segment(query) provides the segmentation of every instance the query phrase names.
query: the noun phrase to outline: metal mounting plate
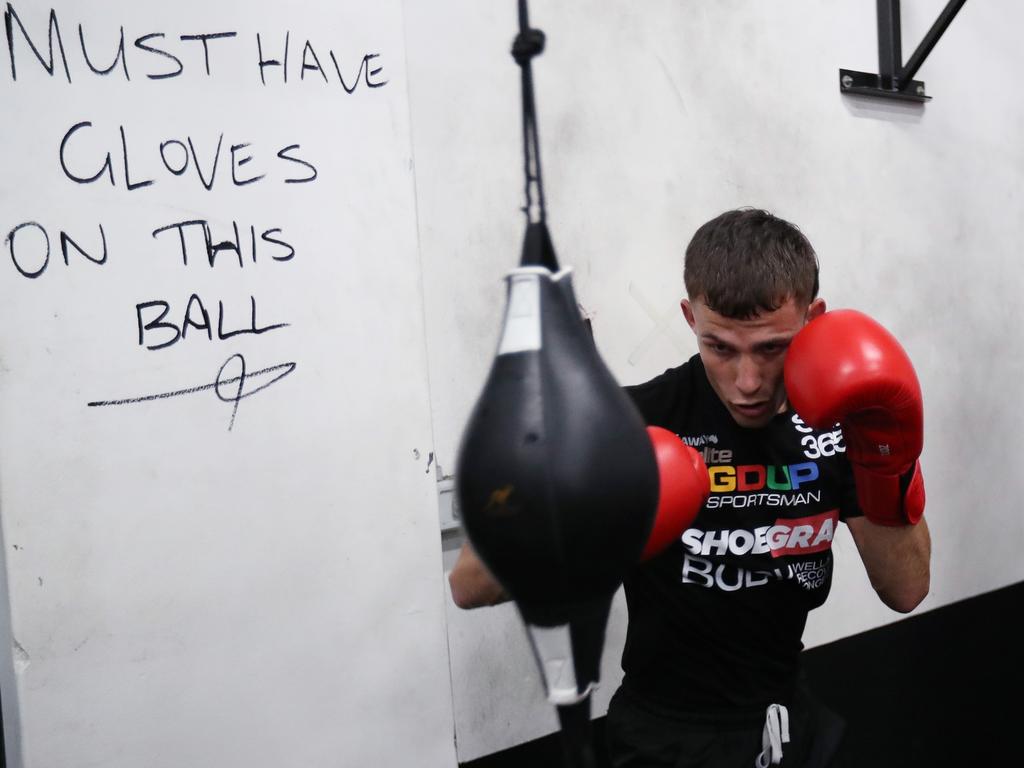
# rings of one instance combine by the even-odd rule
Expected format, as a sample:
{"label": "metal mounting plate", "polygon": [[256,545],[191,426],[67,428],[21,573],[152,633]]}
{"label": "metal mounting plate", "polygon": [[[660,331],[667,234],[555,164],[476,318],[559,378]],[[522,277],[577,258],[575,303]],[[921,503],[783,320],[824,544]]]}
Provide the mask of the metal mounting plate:
{"label": "metal mounting plate", "polygon": [[881,78],[876,74],[844,69],[839,69],[839,76],[840,91],[845,94],[849,94],[890,99],[920,103],[928,102],[932,98],[926,95],[924,81],[912,80],[903,88],[899,90],[889,89],[882,87]]}

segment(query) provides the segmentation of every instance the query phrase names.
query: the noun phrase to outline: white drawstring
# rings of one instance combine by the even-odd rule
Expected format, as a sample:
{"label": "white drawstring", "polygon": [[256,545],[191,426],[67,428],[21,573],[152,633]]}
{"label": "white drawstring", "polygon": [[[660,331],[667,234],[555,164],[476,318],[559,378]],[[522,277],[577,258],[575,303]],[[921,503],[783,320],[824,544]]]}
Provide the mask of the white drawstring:
{"label": "white drawstring", "polygon": [[755,760],[755,768],[768,768],[769,764],[776,765],[781,763],[783,755],[782,744],[790,742],[788,710],[784,705],[772,704],[767,708],[765,724],[762,736],[762,751]]}

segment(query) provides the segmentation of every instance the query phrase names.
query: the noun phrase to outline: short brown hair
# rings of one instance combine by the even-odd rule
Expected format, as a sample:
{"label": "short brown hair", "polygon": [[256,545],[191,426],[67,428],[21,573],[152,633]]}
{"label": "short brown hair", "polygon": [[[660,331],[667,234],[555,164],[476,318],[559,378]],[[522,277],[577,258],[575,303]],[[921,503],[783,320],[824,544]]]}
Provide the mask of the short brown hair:
{"label": "short brown hair", "polygon": [[690,300],[701,298],[710,309],[726,317],[747,320],[763,312],[776,310],[792,297],[797,303],[810,303],[818,293],[818,264],[816,255],[808,240],[796,226],[763,210],[746,208],[726,212],[700,226],[687,247],[684,262],[684,282]]}

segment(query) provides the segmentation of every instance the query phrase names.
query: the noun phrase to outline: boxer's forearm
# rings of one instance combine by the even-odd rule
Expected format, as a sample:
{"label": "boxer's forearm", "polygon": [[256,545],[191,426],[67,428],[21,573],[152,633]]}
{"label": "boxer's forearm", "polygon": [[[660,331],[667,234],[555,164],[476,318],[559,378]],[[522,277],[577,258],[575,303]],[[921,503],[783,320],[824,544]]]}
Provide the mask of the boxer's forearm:
{"label": "boxer's forearm", "polygon": [[886,605],[899,612],[906,613],[917,607],[929,591],[931,542],[927,523],[923,518],[917,525],[899,526],[878,525],[865,518],[851,518],[848,524],[873,587]]}

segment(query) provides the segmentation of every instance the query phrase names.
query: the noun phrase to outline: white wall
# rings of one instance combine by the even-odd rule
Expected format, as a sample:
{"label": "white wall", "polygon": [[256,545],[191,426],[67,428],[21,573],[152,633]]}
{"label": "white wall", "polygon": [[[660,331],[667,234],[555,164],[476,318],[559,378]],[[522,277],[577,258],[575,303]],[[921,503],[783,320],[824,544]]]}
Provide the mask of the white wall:
{"label": "white wall", "polygon": [[[5,245],[0,253],[0,496],[16,675],[3,681],[10,765],[28,768],[145,768],[454,764],[435,483],[427,467],[432,444],[417,249],[402,12],[400,2],[288,4],[126,2],[55,3],[72,77],[46,75],[14,26],[17,80],[12,78],[4,40],[0,69],[3,139],[0,143],[0,238],[27,220],[46,226],[54,247],[48,267],[36,280],[20,276]],[[218,299],[225,303],[225,332],[246,327],[253,295],[259,324],[290,323],[278,330],[211,341],[194,327],[183,342],[155,352],[138,345],[136,303],[165,298],[178,325],[193,291],[216,319]],[[294,259],[275,262],[286,250],[260,241],[256,263],[221,254],[212,269],[195,249],[185,266],[175,237],[150,235],[160,225],[209,218],[218,242],[229,238],[233,219],[243,232],[273,228],[296,249]],[[233,354],[245,354],[249,373],[273,364],[296,363],[293,373],[257,393],[271,379],[252,375],[229,432],[234,404],[221,402],[211,390],[130,405],[89,408],[89,401],[136,397],[209,384]],[[159,142],[191,137],[208,179],[220,132],[225,136],[212,190],[205,190],[192,166],[178,178],[162,168]],[[61,171],[58,152],[65,132],[80,120],[94,124],[68,142],[68,164],[88,175],[113,151],[116,183],[74,184]],[[130,81],[118,70],[103,78],[87,71],[77,37],[81,22],[96,65],[112,62],[121,26],[126,32]],[[63,227],[88,250],[99,246],[98,222],[105,228],[110,254],[102,267],[73,254],[68,267],[60,257],[58,232]],[[45,55],[48,5],[14,1],[13,7]],[[336,80],[328,50],[334,50],[350,85],[365,53],[383,70],[349,96]],[[289,83],[272,67],[261,85],[256,35],[261,34],[266,56],[281,60],[286,30],[291,32]],[[42,264],[38,229],[16,234],[15,251],[28,272]],[[182,58],[181,77],[152,81],[145,74],[174,71],[174,63],[132,45],[151,32],[149,43]],[[331,77],[297,77],[307,37]],[[310,172],[276,155],[292,144],[319,172],[313,183],[287,183]],[[154,183],[130,192],[122,180],[119,126],[125,126],[133,181]],[[206,76],[202,45],[179,36],[230,31],[237,37],[209,40],[211,74]],[[240,180],[265,172],[266,179],[242,187],[233,184],[229,147],[244,143],[235,173]],[[238,377],[237,357],[223,378]]]}
{"label": "white wall", "polygon": [[[578,295],[591,314],[604,358],[623,383],[640,382],[691,355],[696,348],[679,312],[682,250],[698,225],[725,209],[745,205],[764,206],[800,225],[820,253],[823,294],[833,307],[855,307],[874,315],[902,340],[918,367],[926,402],[925,472],[934,545],[932,591],[921,612],[1024,579],[1024,519],[1015,511],[1024,480],[1013,468],[1022,427],[1014,390],[1024,364],[1019,302],[1024,112],[1015,77],[1024,62],[1017,36],[1024,9],[1010,1],[967,4],[918,74],[935,100],[923,107],[851,99],[838,92],[838,68],[877,71],[875,10],[873,2],[656,2],[622,4],[533,0],[530,20],[547,34],[547,49],[534,66],[550,225],[561,261],[576,267]],[[500,276],[516,262],[522,228],[518,72],[507,51],[516,30],[515,3],[407,3],[411,98],[436,452],[445,472],[452,472],[459,434],[493,355],[503,298]],[[462,613],[449,604],[448,615],[459,758],[470,759],[555,729],[513,607]],[[832,599],[812,615],[804,640],[812,646],[896,620],[871,590],[846,531],[835,543],[838,564]],[[935,0],[903,4],[904,54],[907,58],[946,3]],[[625,612],[620,602],[611,626],[599,710],[617,683]]]}
{"label": "white wall", "polygon": [[[460,613],[445,592],[436,521],[435,468],[451,475],[461,428],[491,363],[503,300],[502,273],[516,263],[522,234],[518,71],[507,52],[517,27],[513,0],[267,5],[218,2],[79,4],[55,4],[75,81],[46,75],[17,37],[18,81],[0,55],[0,232],[38,220],[54,240],[50,266],[37,280],[25,279],[0,248],[0,504],[12,643],[0,665],[9,763],[24,768],[201,765],[450,765],[466,760],[553,730],[555,724],[512,606]],[[929,519],[934,539],[933,591],[921,611],[1022,580],[1022,532],[1015,385],[1023,366],[1018,302],[1022,108],[1013,76],[1023,62],[1016,36],[1024,11],[1010,0],[968,3],[919,74],[936,100],[923,108],[858,101],[839,95],[836,70],[876,68],[874,4],[825,0],[621,3],[533,0],[532,21],[548,34],[548,49],[534,64],[550,221],[560,258],[572,266],[604,356],[622,383],[641,381],[687,357],[695,348],[678,312],[681,250],[697,225],[728,207],[762,205],[800,224],[820,252],[826,299],[872,313],[902,339],[917,364],[926,397]],[[56,151],[67,128],[84,119],[99,129],[74,149],[83,166],[97,150],[119,152],[119,124],[141,154],[168,137],[252,144],[252,163],[268,180],[234,188],[227,164],[210,193],[190,174],[171,178],[145,153],[132,169],[160,175],[146,189],[72,184],[61,174]],[[296,259],[241,268],[184,266],[150,232],[162,223],[192,218],[281,228],[296,246]],[[245,318],[247,297],[258,296],[261,322],[290,322],[280,331],[218,343],[197,337],[155,353],[136,344],[135,303],[162,297],[181,305],[193,290]],[[872,595],[848,537],[840,537],[834,599],[811,617],[805,640],[816,645],[896,619]],[[295,360],[295,373],[240,404],[235,427],[226,431],[230,407],[204,394],[110,409],[86,408],[88,400],[136,396],[207,383],[235,351],[253,368]],[[261,86],[253,50],[256,31],[279,49],[286,29],[296,58],[309,37],[331,76]],[[327,48],[351,67],[361,53],[379,52],[388,86],[347,96],[334,81]],[[77,43],[79,21],[105,67],[122,24],[136,67],[131,81],[86,73]],[[62,264],[56,238],[62,226],[91,248],[97,221],[107,226],[110,262]],[[181,78],[149,81],[168,61],[138,58],[131,41],[153,31],[186,62]],[[273,153],[294,142],[321,172],[315,184],[285,185]],[[614,688],[625,623],[621,599],[610,627],[598,712]],[[907,55],[945,3],[920,0],[903,8]],[[36,42],[44,43],[49,5],[13,3]],[[202,72],[201,46],[177,36],[230,30],[239,37],[210,43],[212,76]]]}

